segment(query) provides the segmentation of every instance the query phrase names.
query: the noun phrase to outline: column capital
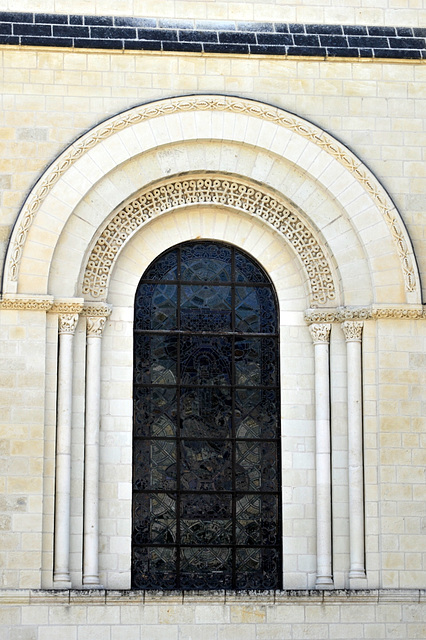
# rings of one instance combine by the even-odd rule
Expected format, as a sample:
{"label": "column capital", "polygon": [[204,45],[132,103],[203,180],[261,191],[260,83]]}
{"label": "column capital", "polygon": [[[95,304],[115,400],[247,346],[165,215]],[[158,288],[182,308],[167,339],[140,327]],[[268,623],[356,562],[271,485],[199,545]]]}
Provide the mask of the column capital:
{"label": "column capital", "polygon": [[346,342],[361,342],[362,338],[363,322],[355,321],[346,321],[341,324],[343,330]]}
{"label": "column capital", "polygon": [[59,334],[65,334],[74,335],[79,316],[78,314],[60,314],[58,318],[59,322],[58,329]]}
{"label": "column capital", "polygon": [[327,323],[320,323],[316,324],[311,324],[309,327],[314,344],[327,343],[328,345],[329,341],[331,328],[331,324]]}
{"label": "column capital", "polygon": [[88,337],[101,337],[106,321],[106,316],[88,316],[87,319],[86,329]]}

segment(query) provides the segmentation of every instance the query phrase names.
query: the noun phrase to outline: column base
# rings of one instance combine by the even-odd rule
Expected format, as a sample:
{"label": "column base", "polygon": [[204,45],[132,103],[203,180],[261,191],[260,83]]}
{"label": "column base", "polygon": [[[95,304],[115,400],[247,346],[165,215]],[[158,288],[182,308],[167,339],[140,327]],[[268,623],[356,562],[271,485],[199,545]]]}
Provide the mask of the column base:
{"label": "column base", "polygon": [[317,589],[334,589],[334,585],[333,580],[330,576],[319,576],[321,577],[317,577],[315,585],[316,590]]}
{"label": "column base", "polygon": [[82,588],[84,589],[91,590],[93,589],[100,590],[104,589],[103,585],[100,584],[99,579],[97,576],[86,576],[88,577],[83,577],[83,581]]}
{"label": "column base", "polygon": [[72,588],[71,580],[54,579],[53,584],[53,589],[64,590],[68,590]]}
{"label": "column base", "polygon": [[104,586],[98,583],[99,584],[83,584],[81,588],[83,589],[81,590],[104,590]]}
{"label": "column base", "polygon": [[357,590],[360,589],[367,589],[367,578],[364,572],[357,571],[355,572],[350,572],[349,577],[349,588]]}

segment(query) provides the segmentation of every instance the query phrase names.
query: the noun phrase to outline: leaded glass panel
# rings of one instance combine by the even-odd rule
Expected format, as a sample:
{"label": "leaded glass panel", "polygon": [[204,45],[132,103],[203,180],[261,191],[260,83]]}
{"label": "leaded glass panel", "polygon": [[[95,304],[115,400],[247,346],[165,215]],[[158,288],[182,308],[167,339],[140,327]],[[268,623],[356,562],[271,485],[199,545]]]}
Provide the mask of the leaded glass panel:
{"label": "leaded glass panel", "polygon": [[278,362],[278,314],[275,293],[268,277],[255,261],[237,248],[210,241],[197,241],[182,244],[163,254],[147,269],[138,287],[135,304],[132,587],[142,589],[272,589],[281,587],[281,524]]}

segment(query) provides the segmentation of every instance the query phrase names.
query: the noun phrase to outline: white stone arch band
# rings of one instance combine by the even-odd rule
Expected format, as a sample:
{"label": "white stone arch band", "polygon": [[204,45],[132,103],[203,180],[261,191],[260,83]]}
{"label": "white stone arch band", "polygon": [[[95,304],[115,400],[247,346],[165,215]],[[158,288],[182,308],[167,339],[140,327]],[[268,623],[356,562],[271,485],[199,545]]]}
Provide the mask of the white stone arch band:
{"label": "white stone arch band", "polygon": [[226,206],[258,217],[268,223],[284,236],[292,247],[302,264],[308,279],[312,306],[322,305],[334,301],[336,297],[336,289],[330,264],[321,246],[311,230],[295,211],[290,210],[284,201],[257,186],[249,185],[232,177],[212,176],[184,176],[167,181],[143,191],[139,196],[128,203],[115,214],[101,233],[91,251],[85,267],[82,288],[82,294],[93,299],[106,300],[110,275],[116,259],[121,249],[128,239],[147,221],[158,215],[183,206],[202,204]]}

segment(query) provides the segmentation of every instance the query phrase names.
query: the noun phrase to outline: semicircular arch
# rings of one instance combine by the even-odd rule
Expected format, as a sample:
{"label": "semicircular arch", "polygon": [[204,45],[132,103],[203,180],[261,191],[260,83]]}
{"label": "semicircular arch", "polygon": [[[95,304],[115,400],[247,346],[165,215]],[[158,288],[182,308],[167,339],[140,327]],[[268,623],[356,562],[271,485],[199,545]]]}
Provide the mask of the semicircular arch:
{"label": "semicircular arch", "polygon": [[[3,282],[3,292],[47,293],[49,269],[61,231],[77,205],[97,182],[122,163],[153,148],[186,140],[229,140],[244,145],[252,145],[279,155],[298,166],[310,179],[328,190],[332,197],[338,199],[357,233],[362,238],[371,265],[373,289],[381,277],[375,283],[375,271],[381,259],[387,262],[389,279],[399,279],[403,284],[403,299],[391,301],[420,303],[420,280],[411,243],[400,216],[386,191],[358,158],[332,136],[299,117],[268,105],[240,98],[198,95],[168,99],[134,108],[99,125],[70,146],[44,174],[29,195],[20,213],[9,243]],[[40,249],[39,236],[47,217],[53,218],[52,228],[57,230]],[[388,255],[381,257],[379,247],[385,233],[387,237]],[[38,278],[25,278],[29,273],[33,274],[36,260]]]}

